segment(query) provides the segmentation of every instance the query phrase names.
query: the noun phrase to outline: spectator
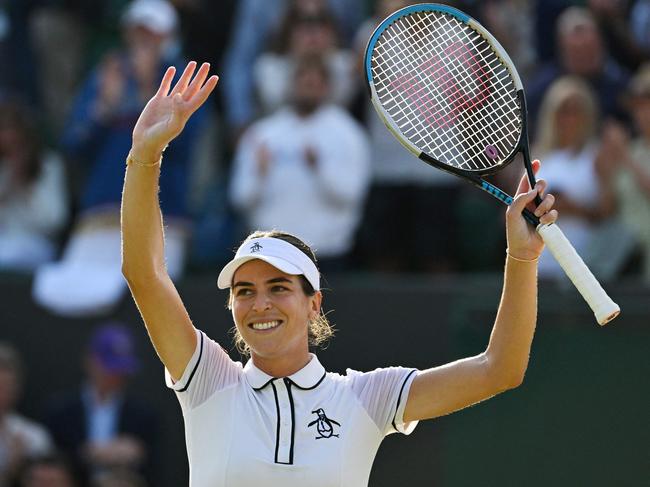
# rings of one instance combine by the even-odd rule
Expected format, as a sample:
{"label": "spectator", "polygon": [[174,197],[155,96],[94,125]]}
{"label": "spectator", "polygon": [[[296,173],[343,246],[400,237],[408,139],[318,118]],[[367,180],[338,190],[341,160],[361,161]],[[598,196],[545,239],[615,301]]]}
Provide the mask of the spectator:
{"label": "spectator", "polygon": [[622,65],[631,70],[636,70],[643,61],[650,59],[650,46],[644,46],[639,40],[632,29],[629,14],[630,0],[588,0],[587,4],[598,24],[606,44],[612,56]]}
{"label": "spectator", "polygon": [[66,222],[68,214],[65,179],[63,165],[58,155],[44,148],[33,116],[27,108],[17,103],[5,102],[0,104],[0,270],[13,270],[30,271],[40,265],[53,259],[56,254],[56,239]]}
{"label": "spectator", "polygon": [[[553,83],[544,97],[540,113],[536,143],[533,153],[543,161],[539,176],[547,181],[549,190],[557,197],[555,206],[562,215],[558,223],[579,254],[583,254],[589,244],[595,225],[602,217],[601,184],[595,165],[598,156],[597,131],[599,127],[599,117],[597,101],[592,91],[584,81],[575,77],[562,77]],[[539,267],[539,277],[559,277],[565,274],[549,252],[545,251],[540,258]]]}
{"label": "spectator", "polygon": [[54,401],[47,415],[47,423],[58,447],[70,456],[85,479],[91,479],[112,468],[138,469],[150,476],[153,472],[153,452],[157,425],[154,412],[149,407],[142,405],[127,392],[128,380],[140,365],[135,353],[133,338],[129,329],[118,323],[107,323],[97,328],[90,339],[84,359],[85,382],[79,391]]}
{"label": "spectator", "polygon": [[[124,50],[109,54],[82,87],[72,112],[72,117],[64,135],[63,144],[69,156],[90,167],[80,204],[80,214],[61,261],[39,269],[34,284],[34,296],[37,302],[57,313],[65,315],[88,315],[107,313],[119,300],[127,286],[120,273],[119,207],[124,173],[115,170],[116,161],[125,159],[131,143],[131,132],[140,111],[148,99],[155,91],[157,81],[167,66],[185,64],[176,53],[175,35],[177,16],[171,4],[165,0],[135,0],[127,8],[122,19],[125,42]],[[188,231],[187,198],[188,174],[196,132],[204,118],[200,112],[198,118],[168,150],[165,158],[166,170],[160,182],[163,212],[166,216],[166,258],[170,275],[177,277],[182,273],[184,254]]]}
{"label": "spectator", "polygon": [[19,399],[23,375],[21,361],[16,350],[8,344],[0,342],[0,487],[7,487],[20,466],[30,458],[50,452],[52,448],[52,441],[47,431],[40,425],[17,413],[15,407]]}
{"label": "spectator", "polygon": [[268,114],[288,102],[295,64],[298,59],[322,55],[330,71],[331,88],[330,93],[330,101],[345,106],[349,104],[356,89],[356,82],[353,57],[350,51],[341,47],[342,40],[339,35],[335,17],[326,8],[306,15],[294,7],[290,7],[281,23],[274,49],[263,54],[256,61],[254,67],[255,85],[263,113]]}
{"label": "spectator", "polygon": [[528,108],[531,120],[537,120],[541,100],[548,88],[555,80],[564,75],[578,76],[587,81],[595,93],[604,118],[613,116],[625,119],[624,111],[619,95],[624,91],[629,77],[626,71],[608,55],[599,27],[591,13],[586,9],[579,7],[570,7],[563,12],[558,19],[556,29],[559,59],[550,62],[541,67],[533,77],[527,89]]}
{"label": "spectator", "polygon": [[[631,143],[622,128],[612,127],[607,135],[614,147],[613,154],[601,163],[606,172],[603,179],[610,184],[616,204],[615,213],[624,227],[617,232],[617,247],[621,247],[621,238],[628,233],[640,251],[642,259],[641,273],[644,282],[650,285],[650,63],[640,68],[631,81],[628,91],[628,102],[638,135]],[[621,271],[625,264],[625,260],[621,258],[617,271]],[[609,258],[613,258],[609,249]]]}
{"label": "spectator", "polygon": [[[441,171],[433,170],[412,156],[390,133],[375,111],[367,96],[365,106],[367,128],[370,136],[372,183],[359,234],[357,255],[359,263],[374,270],[387,271],[450,271],[456,267],[454,253],[456,248],[457,220],[453,212],[461,183],[458,179]],[[378,23],[396,10],[414,2],[402,0],[381,0],[377,5],[374,17],[369,19],[358,31],[355,44],[358,56],[361,60],[370,35]],[[385,241],[391,241],[390,252],[386,250]]]}
{"label": "spectator", "polygon": [[223,83],[225,95],[226,120],[236,139],[259,114],[254,99],[254,80],[252,67],[256,59],[261,53],[278,27],[283,16],[289,6],[293,5],[303,13],[307,15],[319,10],[326,4],[330,6],[344,32],[344,38],[349,40],[361,19],[362,2],[355,0],[274,0],[274,8],[268,8],[268,0],[241,0],[235,16],[232,38],[224,59]]}
{"label": "spectator", "polygon": [[[324,62],[319,58],[302,59],[295,68],[292,104],[257,122],[246,132],[239,145],[235,159],[230,190],[232,203],[245,217],[250,229],[278,227],[295,234],[319,249],[323,270],[339,270],[345,266],[359,220],[369,176],[368,146],[365,134],[349,114],[339,107],[325,104],[329,91],[329,72]],[[306,212],[315,218],[304,219]]]}
{"label": "spectator", "polygon": [[17,487],[77,487],[78,483],[74,476],[71,466],[63,456],[55,454],[38,457],[28,462],[22,467]]}

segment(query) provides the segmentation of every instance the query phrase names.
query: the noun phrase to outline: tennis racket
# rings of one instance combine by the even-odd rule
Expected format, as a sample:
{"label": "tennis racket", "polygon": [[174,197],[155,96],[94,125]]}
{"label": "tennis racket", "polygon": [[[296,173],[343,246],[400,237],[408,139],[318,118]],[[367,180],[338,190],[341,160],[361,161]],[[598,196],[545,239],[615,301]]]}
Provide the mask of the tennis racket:
{"label": "tennis racket", "polygon": [[[473,18],[452,7],[436,4],[418,4],[398,10],[383,21],[372,34],[365,53],[365,71],[373,105],[388,128],[404,147],[420,159],[434,167],[463,178],[509,206],[513,197],[482,178],[505,168],[521,151],[531,187],[535,184],[528,143],[526,106],[523,85],[512,61],[497,40]],[[527,208],[522,215],[539,233],[548,248],[592,309],[599,324],[603,325],[619,315],[620,308],[606,293],[556,224],[545,225]]]}

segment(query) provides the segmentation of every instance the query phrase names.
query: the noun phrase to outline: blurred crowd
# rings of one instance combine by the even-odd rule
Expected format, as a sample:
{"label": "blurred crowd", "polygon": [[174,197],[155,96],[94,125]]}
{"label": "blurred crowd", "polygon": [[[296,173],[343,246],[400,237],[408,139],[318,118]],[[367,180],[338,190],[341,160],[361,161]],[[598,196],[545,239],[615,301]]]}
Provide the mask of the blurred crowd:
{"label": "blurred crowd", "polygon": [[80,354],[80,367],[83,371],[84,381],[70,391],[62,391],[44,403],[39,423],[22,415],[15,409],[19,403],[25,375],[22,356],[8,342],[0,342],[0,487],[143,487],[156,484],[156,468],[160,423],[155,410],[132,396],[127,387],[129,380],[139,365],[130,328],[119,322],[105,322],[92,331],[85,348]]}
{"label": "blurred crowd", "polygon": [[[208,60],[221,78],[219,90],[166,152],[160,196],[166,223],[167,266],[174,279],[188,272],[214,269],[250,229],[280,228],[296,234],[318,249],[324,273],[348,270],[429,273],[497,270],[503,253],[502,208],[451,177],[422,165],[398,145],[373,112],[367,96],[361,66],[367,38],[379,21],[395,10],[414,2],[402,0],[248,0],[216,2],[197,0],[107,0],[91,3],[72,0],[0,1],[0,60],[7,68],[0,73],[0,270],[34,274],[34,300],[55,312],[69,316],[106,312],[124,293],[125,285],[120,272],[119,206],[125,158],[135,120],[169,64],[183,66],[187,59]],[[500,40],[522,73],[528,99],[533,155],[543,160],[541,173],[557,196],[562,228],[604,281],[631,272],[650,282],[649,190],[650,2],[643,0],[536,1],[514,0],[446,2],[474,15]],[[541,263],[540,276],[558,278],[562,273],[550,257]],[[511,170],[498,178],[511,192],[522,166],[514,163]],[[621,243],[614,255],[607,244],[614,234]],[[479,231],[482,237],[480,253],[475,243]]]}
{"label": "blurred crowd", "polygon": [[[502,267],[504,247],[503,208],[487,196],[416,160],[396,142],[374,113],[365,88],[361,61],[367,40],[378,23],[395,10],[414,2],[402,0],[99,0],[0,0],[0,215],[0,275],[25,274],[33,278],[33,300],[54,313],[69,316],[107,315],[127,289],[120,270],[119,208],[126,157],[134,123],[169,65],[183,67],[187,60],[209,61],[222,80],[213,97],[165,152],[160,187],[161,206],[165,217],[166,264],[173,279],[192,272],[213,271],[250,230],[277,228],[294,233],[316,248],[323,272],[358,271],[439,273],[494,271]],[[506,48],[522,75],[527,96],[533,157],[542,159],[541,175],[557,198],[561,227],[596,274],[605,281],[627,274],[650,286],[650,0],[468,0],[447,2],[479,19]],[[88,380],[76,392],[53,401],[41,426],[15,412],[22,379],[20,355],[8,344],[0,344],[0,487],[76,486],[119,487],[151,485],[149,470],[157,423],[124,393],[124,385],[137,366],[128,329],[109,323],[92,336],[83,365]],[[498,183],[513,192],[523,167],[516,163],[499,175]],[[540,278],[562,279],[562,271],[546,253],[540,261]]]}

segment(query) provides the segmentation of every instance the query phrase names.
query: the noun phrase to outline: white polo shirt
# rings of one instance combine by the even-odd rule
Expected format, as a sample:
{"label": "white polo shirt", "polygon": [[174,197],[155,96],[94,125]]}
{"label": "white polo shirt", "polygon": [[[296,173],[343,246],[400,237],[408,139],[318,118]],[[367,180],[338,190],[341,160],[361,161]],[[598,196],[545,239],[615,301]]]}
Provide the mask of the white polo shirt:
{"label": "white polo shirt", "polygon": [[273,378],[260,370],[249,360],[244,368],[241,363],[232,361],[218,344],[197,330],[197,348],[181,379],[175,383],[166,371],[167,386],[175,390],[182,407],[190,469],[190,487],[217,487],[276,486],[280,487],[367,486],[370,472],[377,449],[385,436],[398,431],[409,435],[418,422],[403,423],[403,413],[415,370],[398,367],[385,368],[363,373],[348,369],[346,376],[326,372],[315,355],[303,369],[286,378]]}

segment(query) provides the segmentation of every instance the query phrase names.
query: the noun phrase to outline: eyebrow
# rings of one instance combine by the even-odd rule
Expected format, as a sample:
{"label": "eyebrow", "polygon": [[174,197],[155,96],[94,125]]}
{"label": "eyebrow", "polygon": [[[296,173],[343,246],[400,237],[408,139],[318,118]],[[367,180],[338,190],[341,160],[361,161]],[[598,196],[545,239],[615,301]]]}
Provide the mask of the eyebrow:
{"label": "eyebrow", "polygon": [[[277,277],[275,278],[270,279],[265,283],[269,284],[278,283],[291,283],[293,282],[289,279],[285,277]],[[242,281],[238,281],[232,285],[232,289],[236,288],[237,287],[250,287],[254,286],[254,284],[250,282]]]}

